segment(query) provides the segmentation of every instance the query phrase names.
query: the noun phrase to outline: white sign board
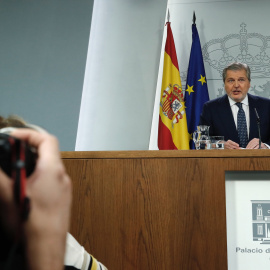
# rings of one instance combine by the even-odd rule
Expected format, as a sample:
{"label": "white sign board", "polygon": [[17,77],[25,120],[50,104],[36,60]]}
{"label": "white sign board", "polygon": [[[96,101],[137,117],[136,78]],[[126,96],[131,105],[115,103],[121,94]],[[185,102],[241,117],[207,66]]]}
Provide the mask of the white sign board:
{"label": "white sign board", "polygon": [[227,228],[227,243],[228,265],[228,270],[263,270],[270,269],[270,172],[227,172],[225,177],[226,183],[226,206]]}

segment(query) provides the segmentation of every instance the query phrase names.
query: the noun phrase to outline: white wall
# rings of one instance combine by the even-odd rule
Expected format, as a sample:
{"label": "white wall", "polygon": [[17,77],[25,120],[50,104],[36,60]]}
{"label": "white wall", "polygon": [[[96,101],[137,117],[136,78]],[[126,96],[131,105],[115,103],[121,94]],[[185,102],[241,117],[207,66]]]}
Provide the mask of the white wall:
{"label": "white wall", "polygon": [[[184,83],[188,64],[192,37],[191,28],[193,11],[196,12],[197,21],[196,22],[200,38],[202,48],[211,42],[213,44],[208,48],[209,58],[213,61],[217,61],[221,68],[227,63],[221,63],[221,58],[226,55],[225,50],[221,50],[221,41],[227,37],[227,41],[224,44],[227,51],[227,57],[234,57],[231,60],[239,60],[248,62],[251,67],[252,73],[252,87],[256,86],[256,90],[262,90],[261,95],[270,96],[266,91],[259,87],[266,83],[268,78],[270,77],[270,73],[258,72],[258,67],[265,65],[266,70],[270,71],[270,34],[269,27],[270,19],[269,15],[270,5],[270,1],[253,0],[223,1],[198,1],[170,0],[168,6],[170,10],[173,31],[175,38],[176,48],[178,56],[179,66]],[[205,66],[209,92],[211,99],[220,95],[219,89],[223,89],[223,85],[220,74],[217,69],[210,65],[208,60],[205,58]],[[243,37],[247,39],[247,47],[245,52],[240,40],[240,31],[245,29],[247,34],[243,33]],[[260,63],[256,58],[261,52],[265,52],[269,59]],[[253,59],[240,59],[239,55],[250,54]],[[266,49],[263,50],[263,42],[265,42]],[[206,56],[206,51],[203,51],[204,57]],[[255,94],[254,89],[250,91]],[[242,23],[247,25],[243,27]],[[228,62],[232,61],[228,58]]]}
{"label": "white wall", "polygon": [[76,150],[137,150],[148,149],[158,69],[166,10],[167,0],[115,0],[111,1],[105,0],[99,0],[94,3],[93,15],[84,84],[76,145]]}

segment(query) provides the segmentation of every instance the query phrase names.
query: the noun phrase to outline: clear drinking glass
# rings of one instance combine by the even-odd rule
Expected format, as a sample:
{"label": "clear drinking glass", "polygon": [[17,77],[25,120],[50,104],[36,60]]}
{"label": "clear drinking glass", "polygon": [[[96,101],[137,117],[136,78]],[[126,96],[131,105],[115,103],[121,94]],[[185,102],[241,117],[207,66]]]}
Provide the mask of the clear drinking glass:
{"label": "clear drinking glass", "polygon": [[197,151],[198,150],[211,149],[210,146],[209,129],[211,127],[204,125],[199,125],[201,126],[197,126],[197,130],[193,132],[193,140]]}
{"label": "clear drinking glass", "polygon": [[211,149],[224,149],[224,145],[225,141],[224,140],[224,136],[211,136],[210,139]]}

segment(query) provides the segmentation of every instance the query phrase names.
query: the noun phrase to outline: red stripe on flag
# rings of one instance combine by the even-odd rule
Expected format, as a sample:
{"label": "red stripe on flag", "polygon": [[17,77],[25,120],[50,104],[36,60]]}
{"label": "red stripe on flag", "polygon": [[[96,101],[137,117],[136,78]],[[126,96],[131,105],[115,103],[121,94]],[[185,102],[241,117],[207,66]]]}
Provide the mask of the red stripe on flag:
{"label": "red stripe on flag", "polygon": [[160,115],[159,118],[159,123],[158,140],[158,146],[159,150],[177,150],[177,148],[174,143],[173,140],[171,132],[167,127],[162,121]]}
{"label": "red stripe on flag", "polygon": [[167,22],[167,35],[165,48],[165,52],[169,55],[174,66],[179,70],[178,62],[177,58],[177,54],[176,53],[174,40],[170,24],[170,22]]}
{"label": "red stripe on flag", "polygon": [[170,102],[166,101],[162,104],[164,105],[162,106],[164,110],[162,111],[166,111],[170,109],[171,107],[171,106]]}

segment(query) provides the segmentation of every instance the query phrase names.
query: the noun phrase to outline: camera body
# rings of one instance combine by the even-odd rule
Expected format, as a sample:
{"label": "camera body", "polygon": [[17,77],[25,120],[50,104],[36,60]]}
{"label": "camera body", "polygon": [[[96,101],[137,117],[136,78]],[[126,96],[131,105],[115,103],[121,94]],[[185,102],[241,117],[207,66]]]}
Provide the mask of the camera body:
{"label": "camera body", "polygon": [[26,194],[26,185],[27,177],[31,175],[35,168],[36,162],[36,151],[25,142],[9,135],[4,133],[0,133],[0,168],[12,179],[13,183],[14,198],[20,210],[22,220],[26,220],[28,216],[30,209],[30,201]]}
{"label": "camera body", "polygon": [[31,175],[35,168],[36,162],[36,151],[25,142],[11,136],[7,134],[0,133],[0,167],[9,177],[13,177],[15,169],[20,169],[24,167],[27,177]]}

